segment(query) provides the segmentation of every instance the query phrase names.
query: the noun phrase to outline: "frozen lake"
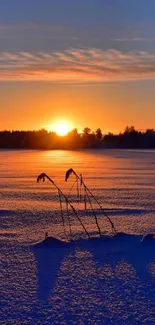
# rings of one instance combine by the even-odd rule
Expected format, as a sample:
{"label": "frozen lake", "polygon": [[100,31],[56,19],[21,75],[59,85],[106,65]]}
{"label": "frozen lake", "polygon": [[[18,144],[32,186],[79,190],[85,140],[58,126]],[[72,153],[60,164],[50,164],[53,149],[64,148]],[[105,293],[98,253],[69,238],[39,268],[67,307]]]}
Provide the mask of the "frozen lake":
{"label": "frozen lake", "polygon": [[[2,324],[94,324],[154,324],[155,291],[155,259],[152,254],[152,246],[143,252],[138,246],[142,235],[149,233],[155,233],[155,151],[129,150],[47,151],[17,151],[5,150],[0,152],[0,239],[2,259],[2,271],[1,282],[2,304],[1,314]],[[43,183],[36,183],[37,176],[43,172],[50,176],[69,198],[92,236],[96,236],[97,232],[93,217],[89,210],[86,214],[83,207],[77,203],[76,190],[69,192],[75,180],[73,176],[65,183],[65,171],[72,167],[78,174],[82,174],[86,184],[91,190],[115,225],[117,231],[136,236],[129,236],[122,242],[123,248],[119,242],[114,245],[110,242],[107,247],[102,243],[104,251],[100,252],[100,244],[87,245],[83,240],[73,247],[45,249],[41,248],[36,251],[33,245],[37,242],[44,240],[46,230],[49,235],[62,240],[66,240],[62,225],[57,193],[54,187],[47,180]],[[140,270],[134,259],[129,262],[129,255],[128,246],[134,247],[134,244],[142,255],[148,255],[148,261],[140,259],[139,264],[146,271],[139,274]],[[75,239],[85,238],[80,224],[72,217],[71,221],[73,235]],[[111,229],[105,217],[97,210],[99,223],[103,233],[109,233]],[[67,236],[69,232],[67,221],[65,221]],[[127,285],[122,293],[119,288]],[[112,299],[106,303],[107,299]]]}
{"label": "frozen lake", "polygon": [[[74,177],[71,177],[67,184],[64,180],[66,169],[73,168],[78,174],[82,174],[86,184],[93,192],[114,222],[118,231],[124,231],[128,233],[133,233],[144,234],[155,229],[155,151],[133,151],[119,150],[97,151],[0,151],[0,177],[1,223],[2,224],[1,237],[6,236],[9,241],[14,235],[16,239],[25,243],[32,238],[33,241],[42,239],[48,227],[50,232],[61,239],[64,235],[61,226],[61,220],[59,210],[57,193],[52,185],[47,181],[42,184],[37,184],[36,180],[38,175],[43,172],[49,175],[64,192],[66,195],[74,182]],[[71,201],[75,201],[74,192],[71,198]],[[106,228],[107,224],[103,218]],[[91,224],[91,217],[89,221]]]}

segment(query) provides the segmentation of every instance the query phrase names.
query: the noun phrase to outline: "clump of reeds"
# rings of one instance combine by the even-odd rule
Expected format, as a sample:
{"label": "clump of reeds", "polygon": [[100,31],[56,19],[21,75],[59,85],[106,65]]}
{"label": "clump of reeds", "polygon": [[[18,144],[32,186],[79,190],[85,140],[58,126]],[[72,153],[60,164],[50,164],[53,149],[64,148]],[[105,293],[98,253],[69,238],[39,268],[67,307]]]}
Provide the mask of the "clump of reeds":
{"label": "clump of reeds", "polygon": [[116,230],[112,221],[103,208],[97,199],[86,185],[81,174],[79,176],[71,167],[70,169],[66,171],[65,177],[65,181],[67,181],[72,173],[74,175],[76,179],[71,189],[71,191],[76,183],[77,189],[77,196],[80,202],[82,202],[82,187],[84,194],[83,199],[85,210],[87,209],[87,204],[89,204],[92,211],[93,216],[94,216],[97,228],[100,236],[102,236],[101,230],[98,221],[97,216],[93,207],[93,203],[92,200],[94,200],[97,204],[102,212],[109,222],[111,226],[112,230],[113,233],[116,234]]}
{"label": "clump of reeds", "polygon": [[78,215],[74,207],[71,203],[67,197],[57,185],[47,174],[43,173],[37,177],[37,182],[43,181],[44,182],[46,178],[51,182],[56,189],[58,193],[58,195],[60,207],[62,221],[64,232],[67,238],[67,236],[65,228],[64,211],[63,212],[62,200],[66,201],[65,202],[65,208],[68,219],[69,228],[70,232],[70,237],[72,240],[72,234],[70,218],[70,213],[69,208],[71,209],[74,215],[81,225],[85,233],[88,237],[89,238],[90,236],[81,220]]}

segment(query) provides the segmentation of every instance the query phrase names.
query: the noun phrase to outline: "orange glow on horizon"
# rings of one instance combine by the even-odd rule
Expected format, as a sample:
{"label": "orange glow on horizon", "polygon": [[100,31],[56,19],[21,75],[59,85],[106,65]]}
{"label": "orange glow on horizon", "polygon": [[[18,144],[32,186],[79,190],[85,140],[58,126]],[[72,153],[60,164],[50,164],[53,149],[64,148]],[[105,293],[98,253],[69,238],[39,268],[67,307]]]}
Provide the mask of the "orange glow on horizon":
{"label": "orange glow on horizon", "polygon": [[47,126],[48,131],[53,132],[54,132],[58,135],[61,136],[65,136],[71,131],[72,127],[71,128],[71,123],[65,120],[59,120],[61,121],[57,121],[53,124],[49,126]]}

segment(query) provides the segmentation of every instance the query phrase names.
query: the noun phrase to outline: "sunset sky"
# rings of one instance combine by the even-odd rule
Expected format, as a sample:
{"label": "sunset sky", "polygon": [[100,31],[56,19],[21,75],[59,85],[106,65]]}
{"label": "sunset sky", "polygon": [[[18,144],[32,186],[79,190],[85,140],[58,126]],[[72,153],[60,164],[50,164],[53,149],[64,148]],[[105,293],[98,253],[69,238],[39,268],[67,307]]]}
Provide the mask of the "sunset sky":
{"label": "sunset sky", "polygon": [[24,0],[0,0],[0,130],[22,130],[48,128],[59,120],[64,120],[70,122],[70,128],[76,127],[80,130],[87,126],[94,130],[99,127],[104,131],[123,131],[126,125],[133,125],[138,129],[155,128],[155,0]]}

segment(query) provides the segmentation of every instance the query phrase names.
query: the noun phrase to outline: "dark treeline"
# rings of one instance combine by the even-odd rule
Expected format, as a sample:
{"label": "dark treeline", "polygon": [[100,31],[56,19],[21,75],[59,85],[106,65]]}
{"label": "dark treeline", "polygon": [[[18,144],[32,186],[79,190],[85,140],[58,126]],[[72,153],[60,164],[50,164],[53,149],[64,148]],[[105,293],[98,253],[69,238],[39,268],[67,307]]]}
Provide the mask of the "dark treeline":
{"label": "dark treeline", "polygon": [[95,132],[92,132],[90,128],[86,127],[80,135],[76,129],[72,130],[67,136],[61,137],[53,132],[49,132],[43,129],[38,131],[0,131],[0,148],[11,149],[73,149],[96,148],[132,148],[155,149],[155,129],[149,129],[144,132],[137,131],[133,126],[126,128],[124,132],[117,135],[110,133],[103,135],[99,127]]}

